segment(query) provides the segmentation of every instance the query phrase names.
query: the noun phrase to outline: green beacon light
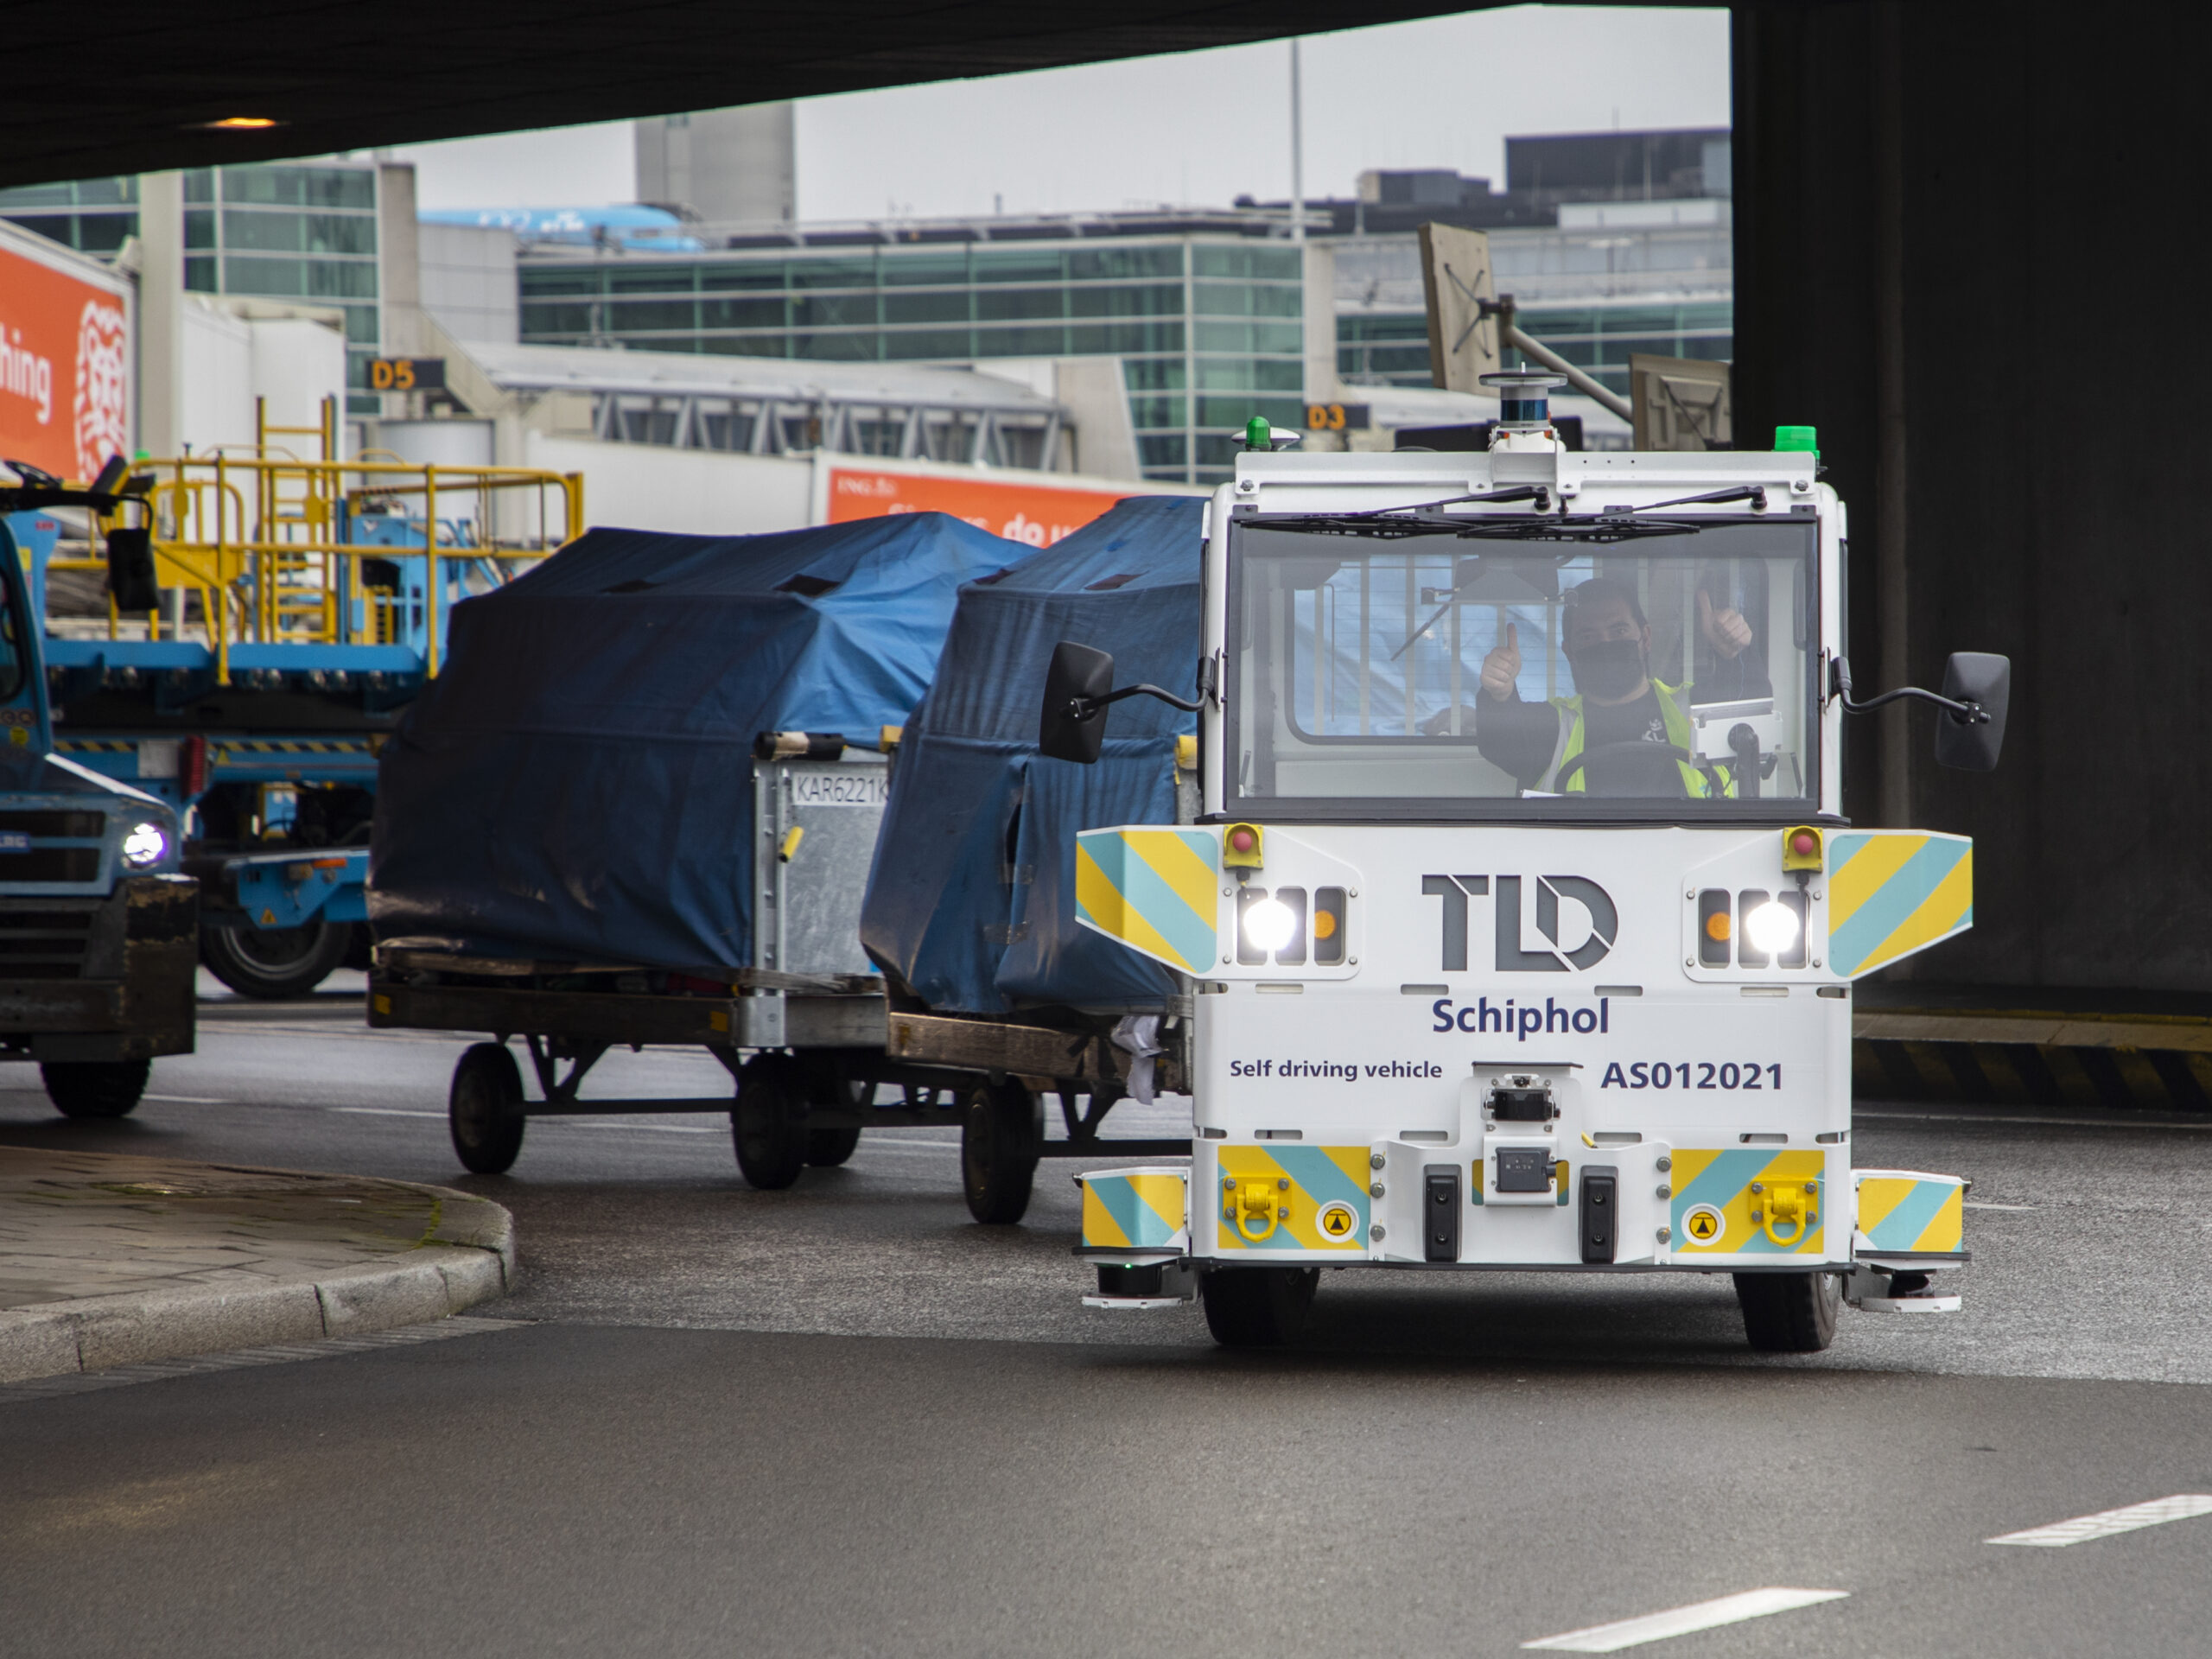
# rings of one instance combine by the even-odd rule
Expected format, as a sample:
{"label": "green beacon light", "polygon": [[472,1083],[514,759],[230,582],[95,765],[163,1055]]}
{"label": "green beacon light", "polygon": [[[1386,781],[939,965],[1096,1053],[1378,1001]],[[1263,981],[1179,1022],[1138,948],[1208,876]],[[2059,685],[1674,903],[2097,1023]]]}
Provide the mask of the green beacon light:
{"label": "green beacon light", "polygon": [[1270,451],[1273,447],[1271,438],[1272,429],[1270,423],[1265,416],[1255,416],[1247,423],[1245,444],[1247,449],[1263,453]]}
{"label": "green beacon light", "polygon": [[1818,457],[1816,428],[1807,425],[1780,425],[1777,427],[1773,448],[1776,452],[1808,452]]}

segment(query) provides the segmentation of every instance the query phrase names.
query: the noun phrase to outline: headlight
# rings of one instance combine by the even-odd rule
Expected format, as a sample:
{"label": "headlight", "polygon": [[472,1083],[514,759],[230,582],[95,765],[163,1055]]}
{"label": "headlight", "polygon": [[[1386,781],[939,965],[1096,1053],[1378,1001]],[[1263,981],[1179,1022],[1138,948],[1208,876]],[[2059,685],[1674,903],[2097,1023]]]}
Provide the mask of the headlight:
{"label": "headlight", "polygon": [[1777,900],[1770,900],[1754,908],[1745,918],[1745,931],[1751,944],[1761,953],[1771,957],[1784,954],[1796,944],[1802,927],[1794,908]]}
{"label": "headlight", "polygon": [[161,861],[168,851],[168,837],[158,824],[143,822],[132,827],[124,837],[121,849],[122,861],[133,869],[145,869]]}
{"label": "headlight", "polygon": [[1255,950],[1271,954],[1288,944],[1297,928],[1297,917],[1289,906],[1271,897],[1257,899],[1244,910],[1241,923],[1245,942]]}

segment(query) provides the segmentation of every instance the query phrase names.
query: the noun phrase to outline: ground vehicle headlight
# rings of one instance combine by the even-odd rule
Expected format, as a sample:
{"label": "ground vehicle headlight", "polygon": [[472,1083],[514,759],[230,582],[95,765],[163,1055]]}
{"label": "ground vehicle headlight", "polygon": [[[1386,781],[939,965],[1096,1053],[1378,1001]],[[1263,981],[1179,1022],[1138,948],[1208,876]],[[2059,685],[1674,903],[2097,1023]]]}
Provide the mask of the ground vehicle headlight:
{"label": "ground vehicle headlight", "polygon": [[158,863],[168,851],[168,836],[160,826],[153,823],[143,822],[132,827],[124,836],[121,849],[122,861],[131,868],[143,869]]}
{"label": "ground vehicle headlight", "polygon": [[1297,927],[1297,915],[1286,905],[1272,897],[1255,900],[1244,910],[1242,925],[1245,943],[1255,950],[1271,953],[1288,944]]}
{"label": "ground vehicle headlight", "polygon": [[1755,907],[1745,919],[1745,932],[1751,944],[1764,955],[1777,956],[1788,950],[1796,944],[1801,930],[1800,919],[1793,908],[1778,901],[1770,900]]}

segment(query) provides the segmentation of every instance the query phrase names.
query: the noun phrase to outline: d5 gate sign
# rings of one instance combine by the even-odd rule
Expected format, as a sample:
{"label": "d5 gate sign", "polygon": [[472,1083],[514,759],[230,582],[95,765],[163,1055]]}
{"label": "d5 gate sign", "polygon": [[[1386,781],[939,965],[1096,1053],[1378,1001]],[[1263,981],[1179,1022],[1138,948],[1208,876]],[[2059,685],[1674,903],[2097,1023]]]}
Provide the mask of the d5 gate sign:
{"label": "d5 gate sign", "polygon": [[111,454],[129,454],[131,353],[124,288],[95,268],[58,250],[50,255],[26,235],[0,233],[0,455],[20,459],[67,480],[90,480]]}

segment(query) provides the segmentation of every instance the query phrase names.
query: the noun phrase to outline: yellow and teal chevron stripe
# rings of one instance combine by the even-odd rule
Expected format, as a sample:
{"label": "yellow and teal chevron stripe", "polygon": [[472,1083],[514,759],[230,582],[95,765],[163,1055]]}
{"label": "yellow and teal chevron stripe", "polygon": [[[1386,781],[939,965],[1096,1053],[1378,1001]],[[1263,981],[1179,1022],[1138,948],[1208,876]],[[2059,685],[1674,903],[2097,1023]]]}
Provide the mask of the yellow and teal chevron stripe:
{"label": "yellow and teal chevron stripe", "polygon": [[1083,1243],[1085,1248],[1172,1249],[1185,1245],[1187,1171],[1151,1169],[1089,1173],[1083,1176]]}
{"label": "yellow and teal chevron stripe", "polygon": [[1887,1254],[1956,1254],[1963,1249],[1962,1181],[1904,1172],[1860,1172],[1858,1180],[1858,1228],[1877,1252]]}
{"label": "yellow and teal chevron stripe", "polygon": [[1081,832],[1077,836],[1076,881],[1078,922],[1128,945],[1140,953],[1190,973],[1202,973],[1216,957],[1217,841],[1202,830],[1161,828],[1122,828]]}
{"label": "yellow and teal chevron stripe", "polygon": [[1842,977],[1857,977],[1919,951],[1972,925],[1972,841],[1967,837],[1916,831],[1851,831],[1836,834],[1829,841],[1831,858],[1827,884],[1828,969]]}

